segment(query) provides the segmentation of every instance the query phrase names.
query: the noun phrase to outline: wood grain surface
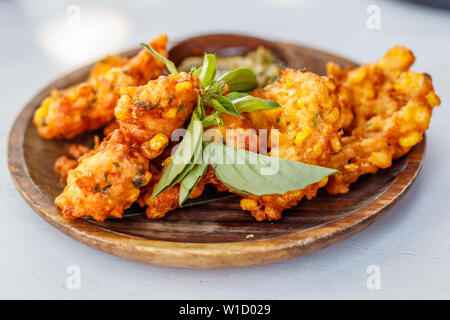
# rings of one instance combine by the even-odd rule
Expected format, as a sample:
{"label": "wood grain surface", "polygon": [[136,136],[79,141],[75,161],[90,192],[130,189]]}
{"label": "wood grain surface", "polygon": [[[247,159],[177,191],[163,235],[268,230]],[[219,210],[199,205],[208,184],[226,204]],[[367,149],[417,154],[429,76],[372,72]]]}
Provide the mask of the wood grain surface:
{"label": "wood grain surface", "polygon": [[[89,219],[73,221],[63,219],[53,201],[64,187],[53,169],[55,159],[66,152],[73,141],[44,140],[37,133],[31,122],[33,112],[53,88],[63,88],[85,79],[91,66],[87,66],[60,78],[43,90],[30,101],[16,120],[9,137],[8,161],[12,177],[21,194],[39,215],[52,225],[73,238],[93,247],[118,256],[148,263],[179,267],[211,268],[244,266],[268,263],[278,261],[317,250],[342,240],[360,231],[378,219],[406,193],[420,170],[425,150],[425,140],[404,157],[395,161],[391,168],[361,178],[346,195],[332,196],[321,190],[316,198],[310,201],[303,201],[296,207],[284,212],[281,220],[274,222],[256,222],[249,214],[239,209],[239,199],[234,198],[197,206],[177,209],[159,221],[149,220],[142,215],[128,217],[121,220],[110,220],[100,223]],[[320,51],[291,44],[269,41],[238,35],[206,35],[185,40],[174,46],[170,52],[170,58],[179,63],[185,56],[200,55],[205,51],[225,54],[244,53],[262,45],[272,50],[287,66],[306,69],[324,75],[326,61],[335,61],[343,66],[354,65],[351,61]],[[77,142],[90,142],[93,132],[77,138]],[[137,49],[123,53],[131,56]]]}

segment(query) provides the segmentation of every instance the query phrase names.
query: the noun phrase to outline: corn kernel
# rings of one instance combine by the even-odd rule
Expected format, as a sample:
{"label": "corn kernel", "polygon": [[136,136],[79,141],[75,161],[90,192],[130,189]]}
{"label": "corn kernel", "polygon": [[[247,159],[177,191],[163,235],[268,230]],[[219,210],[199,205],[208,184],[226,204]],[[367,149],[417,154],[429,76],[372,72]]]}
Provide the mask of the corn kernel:
{"label": "corn kernel", "polygon": [[319,143],[315,144],[313,148],[313,153],[317,156],[321,156],[319,155],[323,154],[323,145]]}
{"label": "corn kernel", "polygon": [[350,171],[355,171],[360,167],[356,164],[352,163],[348,164],[347,163],[344,167],[345,170]]}
{"label": "corn kernel", "polygon": [[128,107],[131,103],[132,105],[132,100],[130,96],[126,95],[122,95],[117,103],[116,107],[114,110],[114,116],[115,116],[117,120],[123,120],[128,118]]}
{"label": "corn kernel", "polygon": [[366,129],[368,129],[370,131],[376,131],[382,128],[383,126],[383,119],[379,116],[375,116],[368,120],[366,124]]}
{"label": "corn kernel", "polygon": [[336,122],[338,120],[339,116],[339,110],[337,108],[333,108],[331,112],[330,112],[328,116],[328,120],[331,122]]}
{"label": "corn kernel", "polygon": [[176,117],[177,113],[177,109],[175,108],[171,108],[168,110],[163,114],[164,118],[173,119]]}
{"label": "corn kernel", "polygon": [[48,113],[49,106],[51,103],[53,99],[50,97],[49,97],[45,99],[44,100],[39,108],[37,109],[36,114],[36,118],[38,119],[42,119],[46,117]]}
{"label": "corn kernel", "polygon": [[336,87],[336,86],[333,80],[329,78],[325,81],[325,85],[329,88],[330,91],[335,91]]}
{"label": "corn kernel", "polygon": [[183,91],[186,90],[190,90],[192,88],[192,84],[188,81],[185,81],[181,82],[177,84],[176,84],[175,88],[177,92]]}
{"label": "corn kernel", "polygon": [[47,109],[42,106],[40,107],[36,110],[35,117],[36,119],[41,120],[45,118],[48,112],[48,109]]}
{"label": "corn kernel", "polygon": [[441,103],[440,99],[439,98],[435,93],[434,91],[430,91],[426,96],[427,101],[432,107],[437,106]]}
{"label": "corn kernel", "polygon": [[400,138],[399,140],[399,144],[403,147],[411,147],[413,146],[420,141],[422,137],[420,133],[416,132],[413,132],[408,135]]}
{"label": "corn kernel", "polygon": [[311,127],[306,127],[301,130],[301,131],[297,133],[295,139],[295,143],[297,146],[301,146],[305,139],[310,135],[313,130]]}
{"label": "corn kernel", "polygon": [[156,135],[150,140],[150,146],[149,144],[150,149],[154,151],[158,151],[164,148],[168,143],[168,137],[165,135],[161,133],[160,133]]}
{"label": "corn kernel", "polygon": [[430,112],[428,107],[421,107],[416,109],[414,116],[414,120],[417,124],[427,126],[430,120],[431,112]]}
{"label": "corn kernel", "polygon": [[362,81],[365,78],[367,73],[367,69],[365,67],[361,67],[350,72],[349,75],[349,81],[353,83],[357,83]]}
{"label": "corn kernel", "polygon": [[342,147],[339,137],[335,136],[335,137],[331,139],[331,145],[334,152],[338,152],[342,150]]}
{"label": "corn kernel", "polygon": [[369,160],[369,162],[381,168],[386,168],[390,166],[391,166],[392,159],[390,155],[387,153],[383,151],[379,151],[381,152],[373,152],[370,156],[368,160]]}
{"label": "corn kernel", "polygon": [[300,99],[298,99],[297,102],[297,106],[300,110],[301,109],[305,107],[305,103]]}
{"label": "corn kernel", "polygon": [[338,186],[337,189],[337,193],[340,194],[345,194],[349,192],[349,187],[344,185],[340,186]]}
{"label": "corn kernel", "polygon": [[242,200],[241,198],[240,205],[243,210],[245,210],[250,211],[258,209],[258,203],[256,200],[243,198]]}
{"label": "corn kernel", "polygon": [[328,175],[327,177],[325,177],[321,180],[320,180],[318,184],[319,188],[321,188],[328,184],[329,179]]}
{"label": "corn kernel", "polygon": [[151,140],[146,142],[141,145],[141,150],[144,156],[149,159],[153,159],[160,155],[168,143],[168,137],[163,134],[156,134]]}
{"label": "corn kernel", "polygon": [[408,73],[404,73],[399,82],[394,83],[394,89],[398,91],[402,91],[402,89],[405,89],[410,87],[413,85],[411,76]]}

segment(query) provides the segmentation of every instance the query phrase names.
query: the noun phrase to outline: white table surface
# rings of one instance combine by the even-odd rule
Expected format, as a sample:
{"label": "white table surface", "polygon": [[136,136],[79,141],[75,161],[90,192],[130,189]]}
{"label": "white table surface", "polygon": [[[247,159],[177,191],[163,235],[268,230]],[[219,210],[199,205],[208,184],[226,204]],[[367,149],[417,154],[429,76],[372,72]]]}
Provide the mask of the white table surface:
{"label": "white table surface", "polygon": [[[422,7],[399,1],[312,1],[280,0],[228,1],[227,5],[217,1],[97,1],[69,1],[7,1],[0,1],[0,69],[1,113],[0,122],[1,144],[0,205],[2,209],[0,228],[0,298],[72,299],[87,298],[111,299],[115,298],[172,299],[314,299],[450,298],[450,164],[450,124],[450,11]],[[269,265],[231,269],[205,270],[181,269],[155,266],[129,261],[92,249],[60,233],[37,216],[21,197],[12,182],[7,167],[6,155],[8,134],[14,120],[28,100],[49,82],[87,60],[95,59],[90,50],[75,56],[66,41],[68,8],[71,3],[81,8],[81,25],[89,25],[89,33],[75,39],[80,48],[94,48],[97,55],[129,48],[162,32],[179,39],[193,34],[220,31],[240,32],[290,41],[333,52],[361,62],[373,61],[396,43],[406,45],[415,52],[417,59],[414,70],[427,72],[432,75],[435,87],[443,102],[434,112],[427,138],[427,150],[424,166],[416,182],[404,199],[377,223],[351,238],[312,254]],[[367,6],[377,4],[381,10],[381,30],[371,30],[366,27]],[[367,288],[367,267],[377,265],[381,272],[381,288],[373,291]],[[81,271],[81,288],[70,290],[66,287],[69,265],[78,265]],[[99,24],[91,19],[96,14],[100,14],[105,23]]]}

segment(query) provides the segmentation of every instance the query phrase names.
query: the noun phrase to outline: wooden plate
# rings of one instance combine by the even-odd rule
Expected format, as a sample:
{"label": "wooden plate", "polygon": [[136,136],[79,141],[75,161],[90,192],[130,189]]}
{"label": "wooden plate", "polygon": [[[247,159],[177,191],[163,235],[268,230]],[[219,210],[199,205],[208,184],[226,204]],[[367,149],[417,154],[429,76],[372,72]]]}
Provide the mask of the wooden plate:
{"label": "wooden plate", "polygon": [[[274,222],[257,222],[247,213],[240,210],[239,199],[229,199],[207,204],[175,210],[162,220],[152,221],[142,216],[133,216],[118,220],[108,220],[102,223],[81,219],[76,221],[64,220],[53,201],[63,188],[58,176],[52,171],[55,158],[67,152],[71,142],[53,140],[47,141],[39,137],[31,121],[33,112],[52,88],[62,88],[84,80],[91,66],[87,66],[60,78],[43,90],[28,103],[17,119],[10,133],[8,160],[13,179],[23,197],[42,218],[64,233],[90,246],[115,255],[143,262],[167,266],[205,268],[232,267],[262,264],[278,261],[317,250],[342,240],[362,230],[377,220],[404,195],[418,174],[424,155],[425,141],[418,145],[406,156],[395,161],[391,168],[363,177],[353,185],[349,193],[342,196],[332,196],[321,190],[316,198],[310,201],[302,201],[298,207],[285,211],[281,220]],[[326,62],[331,60],[343,65],[353,65],[351,61],[324,52],[286,43],[270,42],[255,38],[238,35],[208,35],[192,38],[181,42],[170,51],[171,58],[179,63],[183,57],[204,52],[230,52],[234,50],[241,53],[252,50],[261,44],[269,48],[290,67],[303,68],[324,75]],[[90,138],[88,134],[76,139],[84,142]],[[131,55],[137,51],[133,50],[125,54]],[[250,233],[254,238],[247,238]]]}

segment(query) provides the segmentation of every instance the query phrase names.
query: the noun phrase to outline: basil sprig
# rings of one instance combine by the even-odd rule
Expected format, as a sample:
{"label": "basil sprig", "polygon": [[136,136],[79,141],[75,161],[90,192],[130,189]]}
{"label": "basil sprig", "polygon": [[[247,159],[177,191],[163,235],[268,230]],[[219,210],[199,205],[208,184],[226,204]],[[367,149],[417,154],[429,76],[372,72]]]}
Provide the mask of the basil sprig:
{"label": "basil sprig", "polygon": [[139,44],[142,46],[154,56],[165,64],[168,71],[172,74],[177,74],[178,72],[176,67],[174,63],[160,54],[154,49],[150,46],[144,43]]}
{"label": "basil sprig", "polygon": [[[282,194],[289,191],[301,189],[337,172],[336,170],[278,158],[274,158],[240,149],[230,147],[220,143],[203,140],[204,128],[211,126],[222,126],[223,122],[219,115],[226,113],[241,117],[240,112],[249,112],[257,110],[268,110],[280,107],[276,102],[255,97],[245,93],[258,87],[256,76],[252,70],[247,68],[239,68],[232,71],[215,80],[216,72],[216,66],[215,55],[205,54],[203,65],[191,73],[199,78],[203,94],[198,96],[197,106],[192,114],[186,133],[164,171],[160,180],[153,190],[152,198],[180,182],[179,203],[180,207],[189,198],[209,165],[213,167],[219,180],[231,189],[243,194],[263,195],[270,194]],[[169,73],[177,73],[175,65],[169,60],[159,54],[148,45],[142,44],[151,53],[166,64]],[[205,106],[209,106],[216,110],[207,116]],[[225,97],[224,94],[228,87],[229,92]],[[223,160],[218,162],[218,157]],[[276,171],[271,173],[275,167]]]}

